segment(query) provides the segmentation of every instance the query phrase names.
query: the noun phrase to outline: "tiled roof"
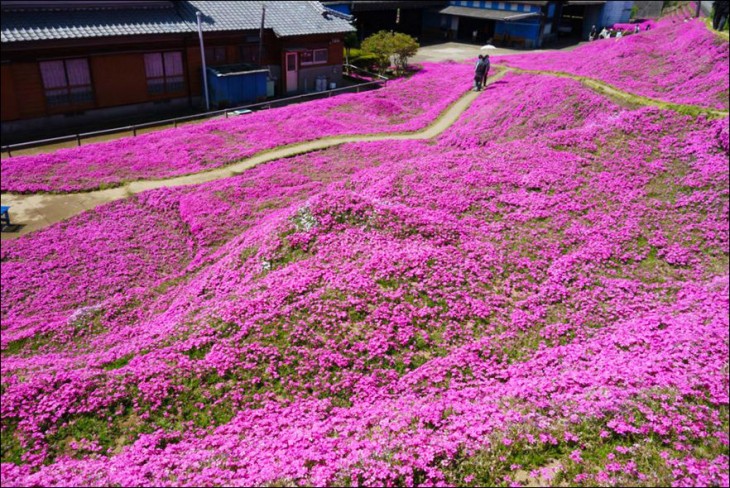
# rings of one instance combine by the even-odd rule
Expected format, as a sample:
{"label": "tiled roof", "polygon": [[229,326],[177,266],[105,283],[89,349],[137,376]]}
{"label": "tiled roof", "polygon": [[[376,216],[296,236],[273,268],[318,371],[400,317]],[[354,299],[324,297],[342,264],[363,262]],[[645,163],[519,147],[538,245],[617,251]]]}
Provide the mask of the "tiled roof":
{"label": "tiled roof", "polygon": [[265,28],[272,29],[278,37],[348,32],[356,30],[340,15],[335,15],[318,2],[280,1],[273,2],[229,1],[180,1],[175,7],[163,8],[41,8],[28,8],[8,10],[3,6],[3,14],[0,21],[2,43],[48,40],[197,32],[196,10],[202,13],[201,24],[204,31],[234,31],[258,29],[260,25],[262,5],[266,3],[266,15]]}
{"label": "tiled roof", "polygon": [[190,26],[177,13],[174,8],[115,9],[88,9],[80,10],[43,8],[14,11],[4,11],[0,20],[1,29],[0,36],[2,43],[24,41],[32,41],[56,39],[70,39],[117,36],[189,32]]}
{"label": "tiled roof", "polygon": [[265,28],[273,29],[274,33],[279,37],[297,36],[318,33],[340,33],[357,30],[345,20],[329,13],[326,18],[322,13],[328,10],[320,2],[312,1],[236,1],[232,2],[222,1],[189,1],[182,3],[182,12],[194,21],[195,17],[195,11],[199,10],[203,15],[201,23],[204,31],[222,31],[259,29],[261,20],[262,6],[266,4]]}

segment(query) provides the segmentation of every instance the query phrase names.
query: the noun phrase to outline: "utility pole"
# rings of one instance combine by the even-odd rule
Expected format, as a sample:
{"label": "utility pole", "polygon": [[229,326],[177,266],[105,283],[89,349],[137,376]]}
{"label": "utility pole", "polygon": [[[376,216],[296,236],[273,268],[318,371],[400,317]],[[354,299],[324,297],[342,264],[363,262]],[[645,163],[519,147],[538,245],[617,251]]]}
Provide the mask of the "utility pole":
{"label": "utility pole", "polygon": [[201,12],[197,11],[196,13],[198,30],[200,45],[202,64],[202,72],[203,76],[204,92],[206,111],[210,111],[209,92],[208,93],[207,75],[205,54],[203,38],[201,23]]}
{"label": "utility pole", "polygon": [[259,41],[259,45],[258,62],[259,66],[262,66],[263,39],[265,19],[265,10],[266,12],[265,3],[262,6],[262,12],[260,28]]}

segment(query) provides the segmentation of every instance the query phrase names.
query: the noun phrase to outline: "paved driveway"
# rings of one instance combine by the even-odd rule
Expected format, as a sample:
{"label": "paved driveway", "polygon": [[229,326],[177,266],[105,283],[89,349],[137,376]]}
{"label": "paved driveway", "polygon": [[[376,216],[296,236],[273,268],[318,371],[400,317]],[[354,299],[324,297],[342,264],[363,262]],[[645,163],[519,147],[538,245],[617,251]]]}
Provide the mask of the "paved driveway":
{"label": "paved driveway", "polygon": [[[537,53],[557,50],[555,49],[536,49],[532,50],[503,48],[499,47],[492,49],[482,50],[480,46],[475,44],[454,42],[447,42],[445,43],[421,47],[418,52],[414,57],[409,59],[409,62],[438,62],[448,60],[460,61],[475,58],[480,54],[489,54],[490,56],[497,56],[513,54]],[[575,44],[558,50],[572,50],[580,44]]]}

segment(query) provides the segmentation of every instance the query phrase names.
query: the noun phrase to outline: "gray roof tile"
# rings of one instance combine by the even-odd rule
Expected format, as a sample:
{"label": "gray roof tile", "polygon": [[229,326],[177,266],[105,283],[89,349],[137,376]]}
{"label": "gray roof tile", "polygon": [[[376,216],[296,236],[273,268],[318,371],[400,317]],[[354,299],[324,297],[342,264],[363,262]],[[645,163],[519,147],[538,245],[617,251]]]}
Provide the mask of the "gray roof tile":
{"label": "gray roof tile", "polygon": [[0,22],[2,43],[57,39],[197,32],[196,10],[202,13],[201,25],[204,31],[229,31],[254,30],[260,27],[262,5],[266,4],[266,15],[265,28],[272,29],[277,37],[283,37],[323,33],[342,33],[356,30],[340,15],[323,15],[328,9],[314,1],[179,1],[174,8],[108,8],[98,9],[40,8],[16,10],[4,9]]}

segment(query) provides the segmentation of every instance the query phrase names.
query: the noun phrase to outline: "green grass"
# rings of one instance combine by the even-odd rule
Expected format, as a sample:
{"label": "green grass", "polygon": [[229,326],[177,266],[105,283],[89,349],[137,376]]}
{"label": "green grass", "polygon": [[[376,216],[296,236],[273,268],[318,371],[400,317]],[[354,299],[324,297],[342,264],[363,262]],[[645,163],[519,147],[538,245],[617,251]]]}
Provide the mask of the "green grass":
{"label": "green grass", "polygon": [[127,365],[132,358],[135,357],[135,353],[130,353],[110,362],[103,365],[103,369],[108,371],[113,370],[119,369]]}
{"label": "green grass", "polygon": [[0,458],[3,463],[10,463],[18,465],[22,464],[22,455],[25,451],[16,433],[16,422],[9,422],[3,421],[3,428],[0,432]]}

